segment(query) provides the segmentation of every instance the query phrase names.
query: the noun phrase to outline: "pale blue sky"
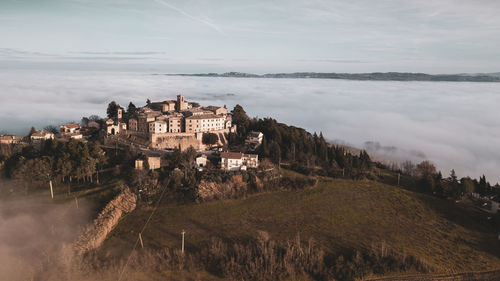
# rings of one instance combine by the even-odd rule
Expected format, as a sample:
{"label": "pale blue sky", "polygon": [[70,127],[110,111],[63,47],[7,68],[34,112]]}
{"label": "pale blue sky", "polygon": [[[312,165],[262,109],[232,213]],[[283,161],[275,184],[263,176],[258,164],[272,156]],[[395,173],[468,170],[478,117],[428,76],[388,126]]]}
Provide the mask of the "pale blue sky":
{"label": "pale blue sky", "polygon": [[293,1],[287,0],[253,1],[221,0],[190,0],[184,1],[156,0],[0,0],[0,68],[62,68],[142,70],[172,72],[243,71],[259,73],[272,72],[315,71],[348,72],[399,71],[438,73],[487,72],[500,72],[500,0],[441,0],[437,1],[417,0],[400,1],[392,0],[354,0],[350,1],[326,0]]}

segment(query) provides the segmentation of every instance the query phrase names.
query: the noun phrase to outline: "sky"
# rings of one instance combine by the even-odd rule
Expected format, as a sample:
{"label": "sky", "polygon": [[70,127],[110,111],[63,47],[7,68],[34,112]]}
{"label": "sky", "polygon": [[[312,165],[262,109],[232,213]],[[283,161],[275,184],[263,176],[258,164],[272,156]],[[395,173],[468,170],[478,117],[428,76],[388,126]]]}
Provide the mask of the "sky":
{"label": "sky", "polygon": [[500,2],[495,0],[441,0],[437,1],[419,0],[398,1],[394,0],[313,0],[303,1],[281,0],[253,1],[217,0],[0,0],[0,69],[25,68],[151,71],[177,73],[240,71],[258,73],[306,71],[329,72],[361,72],[388,71],[442,73],[459,73],[498,72],[500,63]]}

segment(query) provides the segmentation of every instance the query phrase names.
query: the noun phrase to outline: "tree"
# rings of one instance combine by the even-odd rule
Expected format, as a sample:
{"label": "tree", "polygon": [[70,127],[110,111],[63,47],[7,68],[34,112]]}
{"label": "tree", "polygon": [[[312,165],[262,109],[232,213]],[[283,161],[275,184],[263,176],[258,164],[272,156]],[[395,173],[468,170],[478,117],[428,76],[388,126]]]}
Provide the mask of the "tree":
{"label": "tree", "polygon": [[32,126],[28,135],[28,137],[32,137],[30,136],[32,135],[37,131],[35,127]]}
{"label": "tree", "polygon": [[270,155],[271,159],[274,163],[279,164],[281,161],[281,151],[280,147],[277,143],[273,141],[270,145],[269,151],[270,149]]}
{"label": "tree", "polygon": [[426,160],[417,165],[416,169],[416,173],[419,178],[419,182],[424,191],[430,193],[434,193],[436,188],[436,178],[438,174],[437,174],[435,166],[430,162]]}
{"label": "tree", "polygon": [[110,118],[118,117],[117,116],[117,112],[120,107],[115,101],[113,101],[108,104],[107,112],[107,116]]}
{"label": "tree", "polygon": [[240,137],[246,135],[246,133],[250,123],[250,119],[241,105],[237,104],[231,112],[232,116],[232,123],[237,125],[238,130]]}
{"label": "tree", "polygon": [[417,176],[421,178],[422,178],[429,175],[434,176],[436,173],[436,168],[431,162],[426,160],[427,161],[422,161],[421,163],[417,165],[416,170]]}
{"label": "tree", "polygon": [[203,144],[211,146],[217,143],[219,138],[218,138],[217,134],[211,133],[204,133],[202,139]]}
{"label": "tree", "polygon": [[457,179],[456,173],[454,169],[452,169],[450,173],[450,180],[454,183],[458,183],[458,177]]}
{"label": "tree", "polygon": [[87,126],[89,122],[89,118],[87,117],[82,117],[81,121],[80,121],[83,126]]}
{"label": "tree", "polygon": [[146,102],[146,106],[148,106],[148,108],[151,104],[151,100],[148,98]]}
{"label": "tree", "polygon": [[90,115],[92,116],[88,116],[90,117],[88,118],[90,122],[97,122],[102,119],[97,115]]}
{"label": "tree", "polygon": [[50,126],[47,126],[43,129],[46,131],[50,132],[54,134],[57,134],[58,133],[58,129],[54,126],[52,125],[48,125]]}
{"label": "tree", "polygon": [[127,109],[127,113],[129,116],[135,114],[137,110],[136,106],[131,102],[130,102]]}
{"label": "tree", "polygon": [[402,165],[401,164],[403,174],[410,175],[408,176],[412,176],[414,175],[416,166],[411,161],[407,160],[403,162]]}
{"label": "tree", "polygon": [[478,188],[480,194],[484,195],[489,193],[490,186],[486,179],[485,175],[482,175],[480,178]]}

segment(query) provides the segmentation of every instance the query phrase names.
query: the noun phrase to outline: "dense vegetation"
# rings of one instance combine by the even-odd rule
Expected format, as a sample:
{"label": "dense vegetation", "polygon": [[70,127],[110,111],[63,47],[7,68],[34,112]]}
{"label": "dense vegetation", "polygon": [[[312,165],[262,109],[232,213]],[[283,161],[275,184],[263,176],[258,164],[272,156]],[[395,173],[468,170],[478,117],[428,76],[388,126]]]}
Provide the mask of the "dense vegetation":
{"label": "dense vegetation", "polygon": [[237,125],[237,133],[230,134],[229,140],[230,145],[237,148],[243,143],[249,131],[259,131],[264,134],[263,143],[259,146],[258,153],[261,158],[270,158],[275,164],[285,164],[300,172],[308,174],[317,174],[327,176],[342,176],[355,178],[359,178],[369,176],[373,164],[369,156],[364,150],[358,155],[354,155],[347,151],[343,147],[332,145],[327,143],[322,134],[312,134],[303,129],[281,123],[271,118],[257,119],[250,119],[244,110],[240,105],[236,105],[232,112],[233,116],[233,123]]}
{"label": "dense vegetation", "polygon": [[6,176],[17,181],[23,185],[26,191],[43,185],[47,185],[50,180],[56,183],[61,183],[84,182],[91,183],[95,181],[99,182],[99,169],[103,167],[107,162],[107,157],[97,142],[82,142],[72,139],[66,142],[54,140],[47,140],[39,149],[32,146],[25,146],[16,148],[12,145],[10,150],[4,149],[10,153],[4,155],[5,161],[4,168],[4,172]]}

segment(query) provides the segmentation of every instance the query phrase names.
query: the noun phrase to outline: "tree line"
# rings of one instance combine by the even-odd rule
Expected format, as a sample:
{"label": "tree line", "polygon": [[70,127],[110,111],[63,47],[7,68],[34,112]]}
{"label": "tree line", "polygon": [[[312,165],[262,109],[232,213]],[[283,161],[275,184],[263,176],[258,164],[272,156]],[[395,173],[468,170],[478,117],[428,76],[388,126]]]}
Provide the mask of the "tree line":
{"label": "tree line", "polygon": [[260,131],[264,135],[262,143],[257,150],[258,153],[261,158],[270,158],[275,164],[285,164],[300,172],[321,174],[327,176],[341,176],[358,178],[368,175],[372,171],[373,164],[367,152],[363,150],[357,155],[353,154],[345,148],[341,146],[329,144],[325,139],[322,133],[309,133],[305,129],[287,125],[279,122],[272,118],[265,118],[261,119],[257,118],[250,119],[241,105],[236,105],[232,112],[233,124],[237,124],[237,132],[229,135],[229,144],[234,147],[242,145],[247,135],[251,131]]}
{"label": "tree line", "polygon": [[454,169],[452,169],[447,177],[443,176],[441,172],[429,161],[425,160],[418,164],[415,164],[410,161],[406,161],[399,165],[393,165],[387,168],[413,179],[415,185],[419,191],[444,198],[451,198],[455,200],[458,200],[472,193],[477,193],[483,196],[487,196],[500,195],[500,184],[493,185],[488,182],[485,175],[481,175],[479,179],[472,178],[468,176],[459,179]]}
{"label": "tree line", "polygon": [[6,176],[12,179],[24,182],[26,188],[35,188],[39,186],[44,185],[51,181],[58,183],[84,182],[86,183],[98,181],[99,169],[102,169],[107,162],[107,157],[97,142],[83,142],[72,139],[67,141],[49,140],[45,141],[41,148],[38,150],[31,146],[27,146],[13,154],[5,161],[4,170]]}

